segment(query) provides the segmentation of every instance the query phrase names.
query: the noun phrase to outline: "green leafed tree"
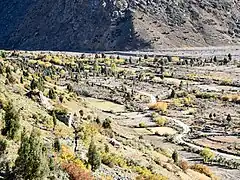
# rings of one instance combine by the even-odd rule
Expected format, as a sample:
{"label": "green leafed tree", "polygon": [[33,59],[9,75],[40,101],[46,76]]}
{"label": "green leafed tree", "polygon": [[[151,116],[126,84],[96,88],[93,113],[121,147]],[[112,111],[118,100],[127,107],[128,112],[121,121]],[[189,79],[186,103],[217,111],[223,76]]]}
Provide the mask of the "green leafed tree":
{"label": "green leafed tree", "polygon": [[208,148],[204,148],[201,152],[200,154],[203,158],[204,162],[208,162],[208,161],[213,159],[215,156],[213,152]]}
{"label": "green leafed tree", "polygon": [[18,133],[18,132],[20,128],[20,119],[19,114],[16,110],[11,102],[8,102],[7,106],[4,108],[5,112],[4,120],[5,122],[5,126],[3,130],[2,129],[2,134],[5,135],[10,139],[14,139]]}
{"label": "green leafed tree", "polygon": [[38,82],[34,79],[33,78],[30,84],[31,91],[32,90],[33,90],[37,88],[38,84]]}
{"label": "green leafed tree", "polygon": [[54,148],[55,152],[60,152],[61,148],[61,144],[59,139],[57,137],[54,142]]}
{"label": "green leafed tree", "polygon": [[174,163],[178,163],[179,157],[178,156],[178,152],[175,150],[172,155],[172,159],[174,160]]}
{"label": "green leafed tree", "polygon": [[57,120],[56,116],[55,111],[52,112],[53,122],[53,129],[54,131],[57,124]]}
{"label": "green leafed tree", "polygon": [[49,170],[48,163],[49,165],[48,159],[46,155],[46,149],[41,141],[39,133],[35,130],[32,131],[30,136],[27,136],[25,129],[22,134],[20,147],[18,151],[18,156],[15,162],[14,172],[16,180],[17,179],[38,180],[44,179],[44,178],[48,176],[49,172]]}
{"label": "green leafed tree", "polygon": [[93,139],[92,139],[89,147],[87,155],[88,159],[88,164],[92,165],[91,166],[91,170],[94,171],[99,168],[99,167],[101,163],[101,161],[100,156],[98,152],[95,144],[94,143]]}
{"label": "green leafed tree", "polygon": [[48,95],[50,99],[56,99],[56,95],[54,90],[53,89],[49,89],[49,91]]}

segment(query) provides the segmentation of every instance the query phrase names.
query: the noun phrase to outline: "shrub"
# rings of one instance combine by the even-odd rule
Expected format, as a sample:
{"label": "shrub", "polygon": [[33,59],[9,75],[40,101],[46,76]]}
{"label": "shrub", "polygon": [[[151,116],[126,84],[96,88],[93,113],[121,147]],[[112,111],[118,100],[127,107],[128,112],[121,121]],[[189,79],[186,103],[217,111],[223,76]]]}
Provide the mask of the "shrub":
{"label": "shrub", "polygon": [[168,178],[164,176],[155,174],[153,174],[149,176],[145,176],[141,175],[136,177],[136,180],[168,180]]}
{"label": "shrub", "polygon": [[103,122],[102,127],[103,125],[103,128],[107,129],[111,129],[111,119],[110,118],[106,118]]}
{"label": "shrub", "polygon": [[100,130],[99,126],[95,123],[85,123],[83,126],[80,136],[83,141],[87,144],[88,144],[90,139],[92,136],[96,136],[97,133],[99,133],[99,128]]}
{"label": "shrub", "polygon": [[101,155],[102,163],[110,167],[116,166],[123,167],[127,167],[127,162],[122,156],[111,153],[102,153]]}
{"label": "shrub", "polygon": [[109,153],[110,149],[109,151],[109,147],[108,144],[104,144],[104,149],[105,153]]}
{"label": "shrub", "polygon": [[186,171],[189,167],[188,162],[183,160],[182,159],[179,163],[179,167],[184,171]]}
{"label": "shrub", "polygon": [[133,169],[139,174],[141,175],[137,177],[136,176],[136,180],[167,180],[168,178],[164,176],[156,174],[152,174],[152,172],[148,169],[144,167],[137,166]]}
{"label": "shrub", "polygon": [[54,109],[55,113],[56,114],[63,115],[67,115],[68,112],[66,108],[61,105],[57,105],[59,106],[55,106],[55,111]]}
{"label": "shrub", "polygon": [[155,122],[160,126],[164,126],[167,121],[168,120],[164,117],[160,116],[156,118],[155,117]]}
{"label": "shrub", "polygon": [[160,111],[164,113],[167,111],[168,104],[165,102],[158,102],[154,104],[152,104],[148,107],[152,110],[155,110]]}
{"label": "shrub", "polygon": [[208,148],[204,148],[200,153],[200,155],[204,158],[204,162],[208,162],[208,161],[213,159],[215,156],[213,152]]}
{"label": "shrub", "polygon": [[212,172],[208,167],[201,164],[194,164],[196,165],[192,165],[190,168],[200,173],[202,173],[209,177],[213,179],[214,178],[214,174]]}
{"label": "shrub", "polygon": [[140,128],[145,128],[146,126],[147,125],[143,122],[140,122],[139,125]]}
{"label": "shrub", "polygon": [[64,163],[62,166],[66,171],[69,175],[72,180],[92,180],[94,179],[88,171],[80,168],[74,163]]}

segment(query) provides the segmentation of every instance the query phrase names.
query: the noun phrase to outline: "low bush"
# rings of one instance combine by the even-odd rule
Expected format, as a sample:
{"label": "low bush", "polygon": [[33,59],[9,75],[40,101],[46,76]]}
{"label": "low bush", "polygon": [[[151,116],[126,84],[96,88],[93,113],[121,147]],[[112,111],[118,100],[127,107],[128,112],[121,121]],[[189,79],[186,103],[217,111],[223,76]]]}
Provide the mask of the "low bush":
{"label": "low bush", "polygon": [[124,167],[124,168],[128,166],[127,163],[127,162],[122,156],[111,153],[101,153],[101,157],[102,163],[110,167],[118,166],[120,167]]}
{"label": "low bush", "polygon": [[136,180],[167,180],[168,178],[164,176],[158,174],[154,174],[148,169],[144,167],[137,166],[136,165],[135,170],[139,175],[140,173],[140,176],[138,176],[137,175]]}
{"label": "low bush", "polygon": [[139,125],[140,128],[146,128],[146,124],[144,122],[140,122]]}
{"label": "low bush", "polygon": [[153,110],[160,111],[163,113],[165,113],[167,110],[168,104],[165,102],[158,102],[154,104],[151,104],[149,107],[149,109]]}
{"label": "low bush", "polygon": [[179,167],[184,171],[186,171],[189,167],[188,162],[183,160],[182,159],[179,163]]}
{"label": "low bush", "polygon": [[103,122],[102,127],[103,125],[103,128],[107,129],[111,129],[111,119],[110,118],[106,118]]}
{"label": "low bush", "polygon": [[165,117],[159,116],[156,118],[155,119],[156,124],[160,126],[164,126],[167,121],[167,119]]}
{"label": "low bush", "polygon": [[204,174],[209,177],[213,179],[216,179],[213,173],[208,167],[201,164],[194,164],[196,165],[192,165],[190,168],[200,173]]}
{"label": "low bush", "polygon": [[66,171],[72,180],[94,180],[94,178],[92,177],[90,172],[86,170],[80,168],[74,163],[64,163],[63,165],[62,163],[62,168]]}

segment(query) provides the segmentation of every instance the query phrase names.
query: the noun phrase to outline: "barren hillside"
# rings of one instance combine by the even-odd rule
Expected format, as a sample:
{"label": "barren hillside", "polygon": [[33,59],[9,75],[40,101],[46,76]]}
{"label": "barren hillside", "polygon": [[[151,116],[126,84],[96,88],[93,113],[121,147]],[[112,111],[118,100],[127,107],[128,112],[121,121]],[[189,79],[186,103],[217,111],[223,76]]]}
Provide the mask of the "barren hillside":
{"label": "barren hillside", "polygon": [[14,49],[69,50],[73,51],[92,50],[118,50],[141,49],[156,49],[168,47],[176,47],[207,46],[212,45],[214,46],[240,44],[240,2],[237,0],[137,0],[57,0],[34,0],[36,1],[24,0],[20,1],[16,0],[7,1],[3,0],[0,4],[1,9],[0,14],[0,48],[9,49]]}

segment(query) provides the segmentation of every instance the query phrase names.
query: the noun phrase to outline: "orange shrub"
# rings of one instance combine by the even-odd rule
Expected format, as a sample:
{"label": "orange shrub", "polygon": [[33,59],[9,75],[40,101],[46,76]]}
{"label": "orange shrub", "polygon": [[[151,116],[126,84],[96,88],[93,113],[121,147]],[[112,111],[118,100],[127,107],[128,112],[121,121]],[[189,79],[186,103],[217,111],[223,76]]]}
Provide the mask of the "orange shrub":
{"label": "orange shrub", "polygon": [[165,112],[167,111],[168,104],[165,102],[157,102],[157,103],[149,105],[149,109],[154,110]]}
{"label": "orange shrub", "polygon": [[89,171],[79,168],[80,167],[73,163],[64,163],[62,166],[66,171],[69,175],[71,179],[72,180],[94,180],[94,179],[91,175]]}
{"label": "orange shrub", "polygon": [[222,100],[225,101],[229,101],[237,103],[240,103],[240,95],[238,94],[229,94],[231,95],[226,95],[222,96]]}
{"label": "orange shrub", "polygon": [[183,160],[182,159],[179,163],[179,167],[184,171],[186,171],[189,167],[188,162]]}
{"label": "orange shrub", "polygon": [[207,176],[213,178],[211,179],[216,179],[216,178],[213,173],[207,166],[200,164],[194,164],[196,165],[192,165],[190,168],[198,172],[206,175]]}

